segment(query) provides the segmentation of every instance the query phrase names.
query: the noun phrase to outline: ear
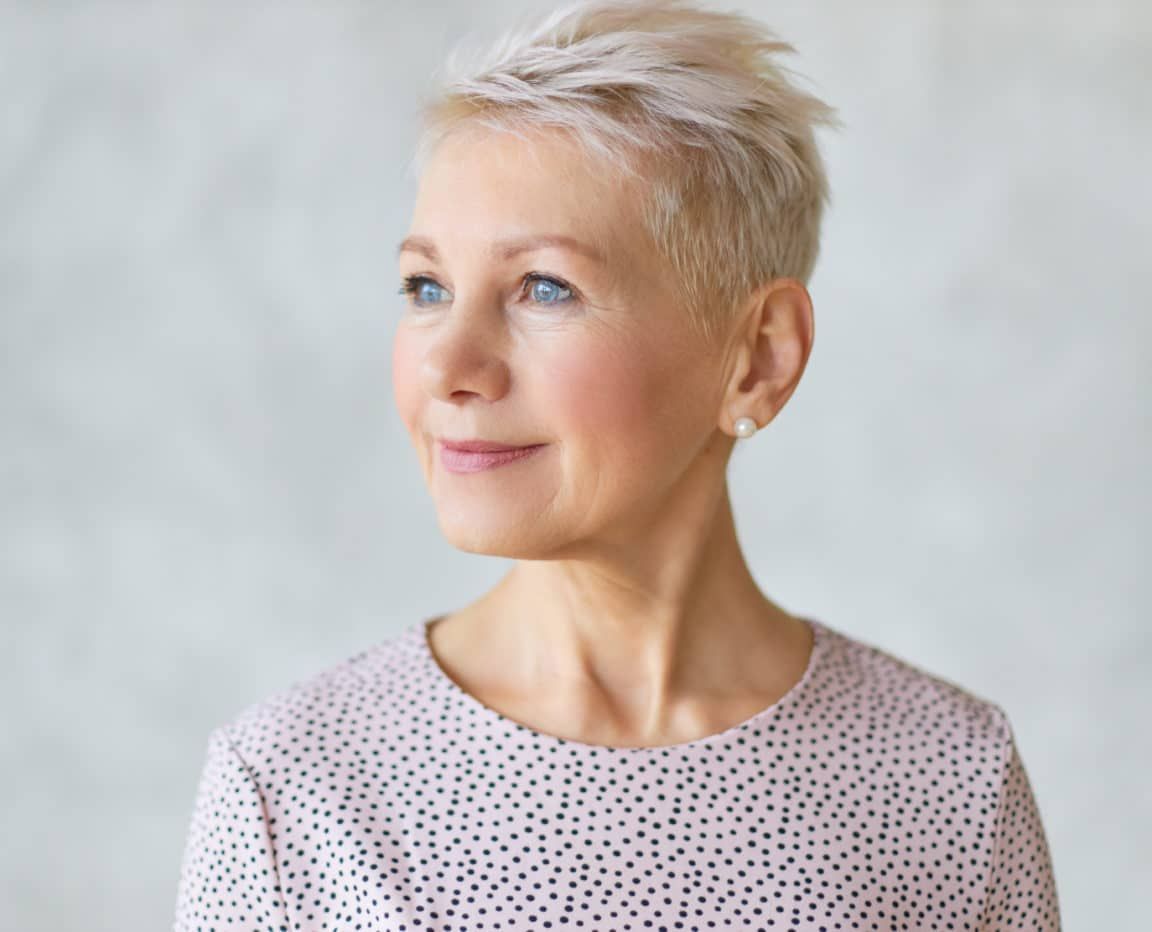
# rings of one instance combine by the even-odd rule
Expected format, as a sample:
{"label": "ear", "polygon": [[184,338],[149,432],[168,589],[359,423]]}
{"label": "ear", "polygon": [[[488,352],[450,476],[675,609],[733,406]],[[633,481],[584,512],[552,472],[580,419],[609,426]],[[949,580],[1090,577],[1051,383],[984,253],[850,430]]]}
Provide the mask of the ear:
{"label": "ear", "polygon": [[733,437],[738,437],[734,424],[741,417],[751,417],[760,429],[772,421],[790,397],[802,377],[814,340],[814,318],[811,297],[803,284],[792,278],[778,278],[757,289],[749,299],[744,312],[746,325],[738,328],[737,343],[732,352],[732,370],[722,403],[719,426]]}

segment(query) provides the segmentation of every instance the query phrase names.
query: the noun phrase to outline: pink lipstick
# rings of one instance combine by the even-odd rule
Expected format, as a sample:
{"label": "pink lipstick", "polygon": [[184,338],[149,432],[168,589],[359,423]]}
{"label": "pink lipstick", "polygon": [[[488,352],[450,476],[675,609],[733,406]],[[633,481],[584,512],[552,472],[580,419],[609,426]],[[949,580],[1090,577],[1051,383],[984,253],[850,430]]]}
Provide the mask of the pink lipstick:
{"label": "pink lipstick", "polygon": [[441,463],[448,471],[456,473],[470,473],[482,471],[515,462],[531,456],[547,445],[543,444],[523,446],[513,446],[483,441],[448,441],[442,440],[438,442]]}

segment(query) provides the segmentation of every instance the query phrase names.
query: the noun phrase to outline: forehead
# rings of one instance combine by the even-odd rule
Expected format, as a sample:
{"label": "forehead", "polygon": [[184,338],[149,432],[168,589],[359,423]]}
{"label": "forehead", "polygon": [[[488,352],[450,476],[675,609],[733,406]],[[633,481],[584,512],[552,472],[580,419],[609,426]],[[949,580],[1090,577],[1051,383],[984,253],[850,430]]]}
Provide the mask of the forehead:
{"label": "forehead", "polygon": [[454,237],[476,241],[525,237],[544,232],[566,236],[594,245],[603,255],[619,255],[628,243],[635,243],[637,201],[624,177],[591,159],[569,135],[550,131],[533,131],[527,138],[482,127],[468,128],[451,133],[431,154],[422,173],[413,213],[412,229],[436,239]]}

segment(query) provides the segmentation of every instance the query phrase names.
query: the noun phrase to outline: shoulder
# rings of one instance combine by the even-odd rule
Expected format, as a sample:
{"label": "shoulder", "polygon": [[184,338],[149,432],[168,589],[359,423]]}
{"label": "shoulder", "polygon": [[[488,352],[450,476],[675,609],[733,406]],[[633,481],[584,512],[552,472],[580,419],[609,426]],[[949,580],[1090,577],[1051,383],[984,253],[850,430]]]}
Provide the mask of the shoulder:
{"label": "shoulder", "polygon": [[1003,709],[994,700],[890,650],[826,625],[827,642],[820,685],[824,698],[857,724],[868,729],[879,740],[913,742],[954,748],[957,752],[971,752],[986,758],[986,762],[1003,768],[1012,739],[1011,726]]}
{"label": "shoulder", "polygon": [[244,706],[213,731],[226,739],[243,760],[255,768],[322,752],[343,740],[365,736],[377,729],[389,711],[405,705],[404,690],[419,688],[412,680],[415,656],[414,628],[411,624],[384,639]]}

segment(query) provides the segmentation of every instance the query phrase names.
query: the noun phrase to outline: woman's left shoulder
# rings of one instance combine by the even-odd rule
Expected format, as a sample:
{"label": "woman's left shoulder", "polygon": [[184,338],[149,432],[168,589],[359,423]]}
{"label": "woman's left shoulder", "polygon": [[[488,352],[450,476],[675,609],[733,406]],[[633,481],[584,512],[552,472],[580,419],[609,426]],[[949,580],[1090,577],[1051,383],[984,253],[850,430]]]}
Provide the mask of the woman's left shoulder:
{"label": "woman's left shoulder", "polygon": [[920,734],[922,738],[945,738],[1001,747],[1011,741],[1011,728],[1004,710],[989,697],[897,652],[843,631],[825,626],[826,650],[822,681],[825,690],[852,709],[854,715],[867,719],[875,730]]}

